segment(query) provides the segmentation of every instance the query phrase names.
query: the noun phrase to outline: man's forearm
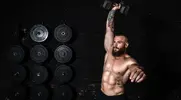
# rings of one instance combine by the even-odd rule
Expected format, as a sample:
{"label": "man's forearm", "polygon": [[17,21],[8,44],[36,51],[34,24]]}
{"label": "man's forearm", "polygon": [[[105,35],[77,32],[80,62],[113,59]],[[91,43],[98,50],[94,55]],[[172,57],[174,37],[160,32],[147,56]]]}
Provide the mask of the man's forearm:
{"label": "man's forearm", "polygon": [[109,11],[109,13],[107,19],[107,24],[106,22],[107,25],[106,26],[108,32],[109,30],[113,32],[114,30],[114,18],[116,10],[113,10]]}

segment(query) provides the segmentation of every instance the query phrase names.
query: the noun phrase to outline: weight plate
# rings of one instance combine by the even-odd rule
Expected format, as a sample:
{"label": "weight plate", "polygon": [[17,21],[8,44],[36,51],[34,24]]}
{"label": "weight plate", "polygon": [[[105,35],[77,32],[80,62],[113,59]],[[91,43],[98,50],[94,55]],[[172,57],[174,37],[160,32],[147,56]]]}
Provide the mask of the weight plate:
{"label": "weight plate", "polygon": [[72,57],[72,51],[68,46],[64,45],[59,45],[61,46],[57,47],[54,53],[54,56],[57,61],[61,63],[66,63],[70,61]]}
{"label": "weight plate", "polygon": [[30,100],[47,100],[49,96],[49,92],[47,88],[43,86],[34,86],[30,88]]}
{"label": "weight plate", "polygon": [[26,78],[27,74],[27,72],[25,68],[23,66],[19,65],[17,65],[13,66],[12,74],[13,80],[13,82],[14,82],[18,84],[22,83]]}
{"label": "weight plate", "polygon": [[10,50],[8,54],[8,58],[12,61],[18,63],[22,62],[24,58],[25,54],[24,50],[21,46],[17,45],[14,45],[10,47]]}
{"label": "weight plate", "polygon": [[36,45],[31,49],[30,54],[30,56],[32,60],[38,63],[44,62],[48,57],[48,50],[46,49],[47,48],[42,45]]}
{"label": "weight plate", "polygon": [[57,81],[61,84],[62,84],[66,83],[70,81],[73,75],[73,71],[72,70],[69,66],[65,65],[61,65],[57,67],[55,71],[54,75]]}
{"label": "weight plate", "polygon": [[55,39],[59,42],[68,42],[72,37],[72,31],[70,27],[66,25],[60,25],[56,27],[54,31],[54,35]]}
{"label": "weight plate", "polygon": [[47,69],[43,66],[37,65],[33,65],[35,66],[32,66],[28,69],[30,69],[30,81],[34,83],[35,84],[41,84],[47,80],[48,78],[48,73]]}
{"label": "weight plate", "polygon": [[63,86],[58,87],[53,90],[53,95],[52,100],[71,100],[73,96],[73,92],[71,88],[69,87],[71,86],[65,85]]}
{"label": "weight plate", "polygon": [[48,37],[48,33],[49,35],[48,29],[44,26],[40,24],[36,24],[38,25],[34,25],[31,29],[30,32],[30,36],[33,41],[38,42],[44,42]]}

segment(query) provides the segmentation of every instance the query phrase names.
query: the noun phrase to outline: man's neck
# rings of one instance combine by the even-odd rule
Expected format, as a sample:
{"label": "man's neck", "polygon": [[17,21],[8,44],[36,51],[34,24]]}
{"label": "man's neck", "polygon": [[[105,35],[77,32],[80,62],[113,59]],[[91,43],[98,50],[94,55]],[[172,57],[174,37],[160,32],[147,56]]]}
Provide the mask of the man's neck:
{"label": "man's neck", "polygon": [[114,57],[116,60],[124,59],[125,58],[125,54],[120,55],[122,56]]}

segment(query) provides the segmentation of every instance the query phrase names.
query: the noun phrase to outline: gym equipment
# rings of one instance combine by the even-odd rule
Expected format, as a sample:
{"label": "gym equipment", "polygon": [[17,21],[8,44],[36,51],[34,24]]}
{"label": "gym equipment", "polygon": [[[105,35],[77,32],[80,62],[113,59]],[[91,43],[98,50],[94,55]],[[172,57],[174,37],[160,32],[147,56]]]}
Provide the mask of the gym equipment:
{"label": "gym equipment", "polygon": [[19,65],[14,65],[12,69],[12,71],[13,83],[17,84],[21,84],[27,77],[27,70],[23,67],[25,66]]}
{"label": "gym equipment", "polygon": [[6,100],[26,100],[27,96],[27,91],[26,87],[22,86],[18,86],[18,87],[13,88],[5,99]]}
{"label": "gym equipment", "polygon": [[[124,1],[122,1],[120,2],[121,6],[120,10],[119,10],[121,14],[127,15],[130,8],[128,5],[125,5]],[[114,2],[109,0],[105,0],[102,6],[103,8],[107,10],[111,10],[113,6],[116,2]]]}
{"label": "gym equipment", "polygon": [[30,82],[32,82],[34,84],[41,84],[45,82],[48,78],[48,72],[46,67],[34,64],[33,66],[29,66],[30,74],[30,79],[29,77]]}
{"label": "gym equipment", "polygon": [[30,31],[30,36],[33,41],[38,42],[43,42],[47,39],[49,34],[48,30],[45,26],[40,24],[37,24],[33,26]]}
{"label": "gym equipment", "polygon": [[25,56],[25,52],[23,48],[19,45],[14,45],[12,46],[11,46],[9,51],[8,54],[8,59],[13,62],[15,63],[19,63],[23,61]]}
{"label": "gym equipment", "polygon": [[64,24],[60,24],[62,25],[57,26],[54,31],[54,38],[59,42],[63,42],[64,43],[70,41],[70,40],[72,37],[72,31],[70,27]]}
{"label": "gym equipment", "polygon": [[48,100],[49,95],[49,91],[48,90],[45,86],[41,85],[39,86],[32,86],[30,89],[30,100]]}
{"label": "gym equipment", "polygon": [[68,83],[71,79],[73,75],[73,71],[72,70],[69,66],[65,65],[61,65],[57,67],[54,73],[54,76],[56,80],[57,80],[59,84],[63,84]]}
{"label": "gym equipment", "polygon": [[47,48],[42,45],[36,45],[32,47],[30,52],[30,56],[32,60],[38,63],[41,63],[45,61],[48,57],[48,50],[46,49]]}
{"label": "gym equipment", "polygon": [[61,45],[59,46],[58,46],[54,52],[54,58],[60,63],[66,63],[70,61],[72,57],[72,50],[70,49],[71,48],[65,45]]}
{"label": "gym equipment", "polygon": [[56,88],[54,88],[53,93],[53,95],[52,100],[72,100],[73,96],[73,92],[70,86],[66,85],[61,85],[63,86],[60,86]]}

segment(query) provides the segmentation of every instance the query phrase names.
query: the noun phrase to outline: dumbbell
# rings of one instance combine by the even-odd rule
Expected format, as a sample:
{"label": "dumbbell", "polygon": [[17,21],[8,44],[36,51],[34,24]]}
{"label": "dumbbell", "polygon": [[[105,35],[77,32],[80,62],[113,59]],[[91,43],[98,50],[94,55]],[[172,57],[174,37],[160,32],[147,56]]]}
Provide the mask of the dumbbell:
{"label": "dumbbell", "polygon": [[[130,8],[128,5],[125,5],[124,1],[122,1],[118,4],[121,4],[121,7],[119,11],[121,14],[127,15]],[[103,8],[107,10],[111,10],[111,9],[116,2],[114,2],[109,0],[105,0],[102,6]]]}

